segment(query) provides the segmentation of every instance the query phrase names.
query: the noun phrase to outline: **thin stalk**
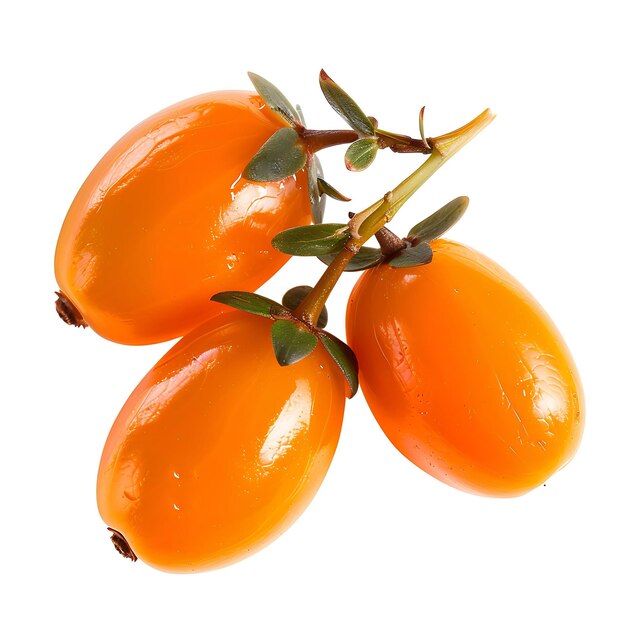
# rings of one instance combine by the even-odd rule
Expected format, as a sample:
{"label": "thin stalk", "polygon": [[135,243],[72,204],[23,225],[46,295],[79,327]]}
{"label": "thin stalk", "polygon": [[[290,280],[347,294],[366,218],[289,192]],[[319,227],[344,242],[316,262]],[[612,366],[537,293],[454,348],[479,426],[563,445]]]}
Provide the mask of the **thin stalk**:
{"label": "thin stalk", "polygon": [[388,148],[392,151],[398,153],[416,153],[429,154],[432,150],[427,140],[421,139],[416,139],[409,136],[390,132],[380,129],[376,129],[376,134],[380,148]]}
{"label": "thin stalk", "polygon": [[[327,268],[310,293],[303,300],[294,312],[294,316],[300,319],[306,323],[315,326],[329,296],[342,274],[349,261],[356,253],[358,249],[354,251],[349,247],[345,247]],[[315,292],[313,298],[309,297]]]}
{"label": "thin stalk", "polygon": [[436,138],[428,139],[433,151],[425,162],[416,170],[379,201],[352,217],[348,225],[350,236],[343,249],[333,261],[313,288],[294,312],[295,316],[310,324],[315,325],[327,299],[349,261],[367,241],[371,237],[396,215],[398,211],[413,194],[446,162],[490,123],[495,116],[487,109],[472,121],[457,130]]}
{"label": "thin stalk", "polygon": [[[363,136],[353,130],[316,130],[300,127],[299,132],[302,140],[308,150],[312,153],[331,147],[343,144],[351,144]],[[415,153],[428,154],[433,150],[427,141],[378,129],[374,132],[380,149],[389,148],[392,152],[403,153]]]}
{"label": "thin stalk", "polygon": [[308,150],[313,153],[326,148],[344,144],[351,143],[359,139],[358,132],[351,130],[318,130],[302,129],[301,136]]}

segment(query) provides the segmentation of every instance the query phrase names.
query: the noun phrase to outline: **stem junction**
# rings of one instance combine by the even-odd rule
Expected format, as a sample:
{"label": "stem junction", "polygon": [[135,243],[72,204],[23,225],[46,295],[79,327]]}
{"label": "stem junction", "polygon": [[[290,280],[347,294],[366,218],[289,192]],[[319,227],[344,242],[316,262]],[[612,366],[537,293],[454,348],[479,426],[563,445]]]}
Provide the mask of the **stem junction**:
{"label": "stem junction", "polygon": [[430,154],[427,160],[409,176],[381,199],[351,218],[348,224],[350,235],[342,250],[328,267],[317,283],[293,313],[305,323],[315,325],[324,306],[331,292],[349,261],[367,241],[385,226],[405,203],[437,170],[489,124],[495,117],[488,108],[473,120],[464,126],[450,133],[432,139],[415,141],[422,141],[427,146]]}

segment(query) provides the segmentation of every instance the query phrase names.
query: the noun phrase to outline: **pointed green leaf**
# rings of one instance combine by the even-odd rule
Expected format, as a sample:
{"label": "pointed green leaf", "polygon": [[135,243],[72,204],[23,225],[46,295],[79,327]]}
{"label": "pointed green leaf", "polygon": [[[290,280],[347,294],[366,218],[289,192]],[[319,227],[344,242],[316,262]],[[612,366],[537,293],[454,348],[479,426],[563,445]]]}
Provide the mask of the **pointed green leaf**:
{"label": "pointed green leaf", "polygon": [[319,178],[323,173],[321,163],[315,154],[310,161],[307,171],[309,197],[311,202],[312,215],[314,224],[322,224],[325,210],[326,200],[325,196],[320,191],[317,182]]}
{"label": "pointed green leaf", "polygon": [[266,79],[252,72],[247,73],[257,92],[271,109],[280,115],[289,123],[293,125],[295,121],[299,119],[297,111],[280,90],[274,85]]}
{"label": "pointed green leaf", "polygon": [[279,364],[283,366],[294,364],[309,355],[315,348],[318,342],[317,337],[303,324],[288,320],[278,320],[272,324],[271,331],[272,341],[276,358]]}
{"label": "pointed green leaf", "polygon": [[298,256],[319,256],[341,251],[349,236],[346,224],[327,223],[293,228],[281,232],[272,239],[272,246],[278,250],[287,254]]}
{"label": "pointed green leaf", "polygon": [[325,348],[338,366],[345,377],[348,383],[350,391],[350,399],[358,392],[358,363],[355,355],[349,346],[334,336],[326,332],[320,333],[320,340]]}
{"label": "pointed green leaf", "polygon": [[344,160],[347,168],[352,171],[361,171],[367,168],[375,159],[378,149],[378,144],[376,139],[372,138],[364,138],[356,141],[349,146],[345,154]]}
{"label": "pointed green leaf", "polygon": [[440,236],[455,224],[464,215],[469,203],[469,198],[462,196],[451,201],[415,226],[409,232],[408,237],[421,241],[430,241]]}
{"label": "pointed green leaf", "polygon": [[271,318],[288,313],[285,307],[274,301],[258,294],[240,291],[226,291],[213,295],[210,300],[219,302],[243,311],[264,317]]}
{"label": "pointed green leaf", "polygon": [[351,201],[351,199],[341,193],[335,188],[322,178],[318,177],[317,181],[318,189],[320,194],[325,194],[330,197],[338,201],[347,202]]}
{"label": "pointed green leaf", "polygon": [[254,156],[243,171],[243,177],[249,180],[262,182],[280,180],[288,177],[296,173],[306,165],[307,159],[306,150],[297,132],[292,128],[281,128],[270,137]]}
{"label": "pointed green leaf", "polygon": [[[285,293],[282,299],[282,304],[290,310],[294,312],[304,299],[311,291],[313,287],[306,285],[301,285],[290,289]],[[328,319],[328,312],[325,305],[317,321],[317,327],[322,329],[327,325]]]}
{"label": "pointed green leaf", "polygon": [[362,134],[367,135],[375,135],[375,128],[371,121],[351,97],[329,77],[327,73],[322,69],[320,73],[320,85],[325,97],[331,106],[353,129]]}
{"label": "pointed green leaf", "polygon": [[[359,250],[355,256],[350,260],[344,270],[345,271],[361,271],[378,265],[384,258],[383,254],[379,248],[375,248],[363,246]],[[320,255],[318,258],[327,265],[330,265],[335,258],[337,254],[331,254],[329,255]]]}
{"label": "pointed green leaf", "polygon": [[388,264],[393,267],[399,268],[404,267],[410,267],[428,264],[432,261],[433,255],[432,249],[426,240],[415,246],[402,249],[388,261]]}

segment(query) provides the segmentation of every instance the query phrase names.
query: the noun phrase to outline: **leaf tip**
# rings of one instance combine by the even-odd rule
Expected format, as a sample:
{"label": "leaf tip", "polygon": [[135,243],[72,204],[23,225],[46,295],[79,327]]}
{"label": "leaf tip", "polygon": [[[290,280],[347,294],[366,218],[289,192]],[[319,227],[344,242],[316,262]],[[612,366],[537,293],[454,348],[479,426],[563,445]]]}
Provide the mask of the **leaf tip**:
{"label": "leaf tip", "polygon": [[253,181],[252,175],[253,176],[251,168],[251,163],[249,162],[245,167],[242,172],[242,178],[247,179],[245,180]]}
{"label": "leaf tip", "polygon": [[358,380],[358,362],[354,353],[350,347],[345,343],[329,333],[323,331],[320,335],[320,341],[345,378],[346,384],[349,391],[348,396],[350,399],[357,393],[359,385]]}
{"label": "leaf tip", "polygon": [[346,202],[350,202],[351,198],[348,197],[340,192],[321,177],[317,177],[317,183],[318,191],[320,195],[327,195],[332,198],[339,201]]}

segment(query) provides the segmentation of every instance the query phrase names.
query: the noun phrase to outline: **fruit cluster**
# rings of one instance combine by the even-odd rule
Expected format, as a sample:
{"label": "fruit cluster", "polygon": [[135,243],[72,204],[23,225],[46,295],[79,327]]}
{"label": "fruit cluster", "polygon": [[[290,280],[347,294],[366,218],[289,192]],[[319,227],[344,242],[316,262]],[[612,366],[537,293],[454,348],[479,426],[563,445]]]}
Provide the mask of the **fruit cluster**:
{"label": "fruit cluster", "polygon": [[[472,249],[440,238],[465,212],[468,198],[457,198],[415,226],[403,239],[385,227],[402,205],[437,170],[492,120],[489,110],[455,132],[428,139],[424,134],[422,108],[419,139],[382,130],[324,71],[319,79],[325,97],[351,128],[325,131],[307,129],[301,114],[273,84],[251,73],[256,92],[214,92],[183,101],[145,120],[117,142],[92,171],[75,198],[62,227],[56,251],[57,311],[67,323],[90,327],[108,340],[128,344],[148,344],[181,337],[136,387],[113,424],[102,455],[97,482],[98,507],[120,553],[167,571],[196,571],[228,565],[255,552],[282,533],[308,505],[325,476],[339,439],[346,398],[355,395],[360,381],[369,408],[394,446],[424,471],[455,487],[481,495],[516,496],[537,487],[573,457],[583,432],[583,395],[573,359],[554,325],[532,296],[497,264]],[[348,200],[321,177],[318,150],[347,143],[346,166],[355,172],[367,168],[380,149],[429,155],[422,165],[388,194],[344,223],[323,223],[325,197]],[[280,303],[253,293],[287,261],[290,255],[318,256],[328,266],[316,286],[291,288]],[[347,344],[325,331],[325,302],[343,271],[363,271],[350,296],[346,318]],[[363,246],[374,235],[380,247]]]}

